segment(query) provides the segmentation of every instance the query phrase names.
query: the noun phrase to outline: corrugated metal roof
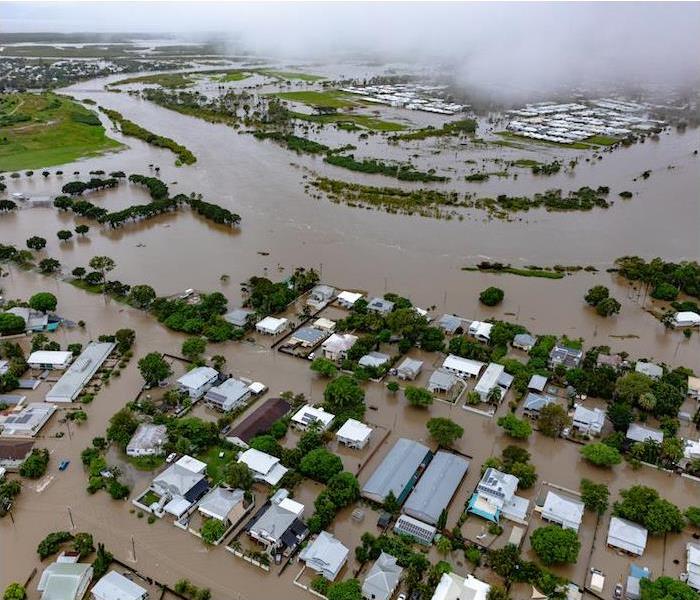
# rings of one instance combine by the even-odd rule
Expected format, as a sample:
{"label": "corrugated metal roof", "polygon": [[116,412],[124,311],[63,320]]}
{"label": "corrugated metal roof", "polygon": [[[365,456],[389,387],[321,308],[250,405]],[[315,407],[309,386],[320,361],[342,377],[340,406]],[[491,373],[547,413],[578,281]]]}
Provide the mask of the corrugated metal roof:
{"label": "corrugated metal roof", "polygon": [[419,467],[430,451],[427,447],[415,441],[400,437],[362,489],[362,495],[381,503],[390,491],[398,498],[414,476]]}

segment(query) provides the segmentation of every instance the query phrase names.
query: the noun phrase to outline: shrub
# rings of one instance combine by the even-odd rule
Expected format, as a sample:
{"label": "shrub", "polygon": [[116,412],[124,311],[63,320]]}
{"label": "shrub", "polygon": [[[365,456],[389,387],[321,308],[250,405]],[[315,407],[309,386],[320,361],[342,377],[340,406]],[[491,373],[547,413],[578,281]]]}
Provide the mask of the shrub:
{"label": "shrub", "polygon": [[488,306],[495,306],[499,304],[503,301],[504,297],[504,292],[502,289],[495,287],[488,287],[480,293],[479,298],[480,302]]}

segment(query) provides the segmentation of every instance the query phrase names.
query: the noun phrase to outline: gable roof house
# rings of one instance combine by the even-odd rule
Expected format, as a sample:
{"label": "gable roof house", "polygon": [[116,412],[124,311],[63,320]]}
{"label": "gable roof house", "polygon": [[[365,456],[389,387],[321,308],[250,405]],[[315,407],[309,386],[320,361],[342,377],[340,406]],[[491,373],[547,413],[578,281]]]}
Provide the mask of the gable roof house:
{"label": "gable roof house", "polygon": [[351,334],[338,334],[334,333],[322,343],[321,348],[324,357],[336,362],[343,360],[347,357],[347,351],[357,342],[358,337]]}
{"label": "gable roof house", "polygon": [[604,426],[606,414],[604,410],[597,408],[590,409],[580,404],[576,404],[573,416],[572,426],[583,434],[600,435]]}
{"label": "gable roof house", "polygon": [[163,510],[179,519],[183,514],[209,490],[207,478],[203,472],[197,473],[180,464],[176,463],[171,465],[152,480],[151,488],[161,496],[159,507],[156,512]]}
{"label": "gable roof house", "polygon": [[126,454],[133,457],[144,456],[155,456],[163,453],[163,447],[167,440],[167,427],[164,425],[159,425],[144,423],[140,423],[126,447]]}
{"label": "gable roof house", "polygon": [[17,471],[21,465],[31,453],[34,443],[32,440],[16,440],[0,438],[0,469],[7,471]]}
{"label": "gable roof house", "polygon": [[500,397],[499,401],[503,400],[514,378],[506,373],[504,366],[496,363],[490,363],[479,380],[474,389],[479,395],[483,403],[487,402],[492,391],[496,388],[500,389]]}
{"label": "gable roof house", "polygon": [[534,346],[537,340],[531,335],[527,333],[522,333],[514,336],[512,343],[513,347],[529,352]]}
{"label": "gable roof house", "polygon": [[444,573],[441,578],[434,592],[431,600],[487,600],[491,586],[470,574],[465,577],[462,577],[454,573]]}
{"label": "gable roof house", "polygon": [[222,522],[227,525],[233,524],[239,521],[245,515],[244,496],[244,491],[239,489],[232,489],[227,487],[217,486],[209,491],[201,500],[196,508],[203,516],[215,519]]}
{"label": "gable roof house", "polygon": [[116,571],[111,570],[98,581],[91,591],[91,595],[94,600],[147,600],[148,596],[148,591]]}
{"label": "gable roof house", "polygon": [[285,400],[281,398],[272,398],[257,407],[227,434],[227,439],[240,446],[247,448],[249,441],[260,433],[268,430],[273,423],[287,414],[290,409],[290,404]]}
{"label": "gable roof house", "polygon": [[688,542],[686,546],[687,566],[686,570],[688,575],[687,580],[687,584],[692,588],[699,592],[700,592],[700,544]]}
{"label": "gable roof house", "polygon": [[535,374],[530,378],[528,385],[528,390],[535,392],[544,392],[549,378],[541,375]]}
{"label": "gable roof house", "polygon": [[246,526],[246,530],[249,536],[264,546],[270,554],[287,554],[293,551],[308,535],[308,529],[301,519],[305,507],[299,503],[286,499],[279,501],[275,497],[268,501]]}
{"label": "gable roof house", "polygon": [[354,419],[348,419],[337,432],[336,435],[338,442],[351,448],[360,449],[364,448],[369,441],[373,429],[361,422]]}
{"label": "gable roof house", "polygon": [[332,299],[335,294],[335,288],[322,284],[318,284],[311,290],[307,299],[306,304],[318,310],[326,306]]}
{"label": "gable roof house", "polygon": [[689,376],[687,384],[687,395],[691,398],[698,400],[700,400],[700,377]]}
{"label": "gable roof house", "polygon": [[484,473],[468,505],[468,511],[497,523],[503,510],[509,504],[515,496],[519,482],[518,478],[510,474],[504,473],[489,466]]}
{"label": "gable roof house", "polygon": [[424,522],[414,518],[406,514],[401,514],[394,525],[393,531],[398,534],[409,536],[419,543],[427,546],[431,545],[433,540],[437,533],[437,528]]}
{"label": "gable roof house", "polygon": [[390,357],[382,352],[372,351],[367,354],[363,355],[358,362],[359,365],[365,367],[379,368],[386,364],[390,361]]}
{"label": "gable roof house", "polygon": [[26,326],[26,331],[36,332],[41,331],[51,330],[57,327],[57,323],[52,324],[56,326],[52,328],[49,325],[49,319],[48,315],[30,308],[17,306],[7,310],[6,312],[20,317],[24,319]]}
{"label": "gable roof house", "polygon": [[583,357],[583,351],[580,349],[568,347],[557,343],[552,349],[549,355],[548,366],[553,369],[561,364],[568,368],[575,368],[579,366]]}
{"label": "gable roof house", "polygon": [[529,392],[527,395],[523,404],[523,410],[524,414],[533,418],[537,417],[544,406],[557,402],[554,397],[548,395]]}
{"label": "gable roof house", "polygon": [[334,581],[342,568],[347,561],[349,550],[336,538],[331,534],[325,531],[321,531],[315,539],[301,551],[299,558],[306,563],[307,566],[321,575],[329,581]]}
{"label": "gable roof house", "polygon": [[30,403],[18,412],[13,412],[6,416],[0,423],[2,430],[1,436],[6,438],[9,437],[28,438],[35,437],[41,430],[51,417],[56,410],[56,407],[50,404],[39,402]]}
{"label": "gable roof house", "polygon": [[86,592],[93,575],[93,567],[89,564],[77,562],[77,555],[73,561],[62,554],[56,561],[45,568],[36,589],[41,593],[41,600],[80,600]]}
{"label": "gable roof house", "polygon": [[450,354],[444,359],[442,368],[453,373],[458,376],[464,378],[477,377],[484,366],[484,363]]}
{"label": "gable roof house", "polygon": [[397,563],[397,559],[393,556],[382,551],[380,555],[374,563],[367,575],[362,585],[362,595],[365,600],[389,600],[398,586],[403,569]]}
{"label": "gable roof house", "polygon": [[493,327],[492,323],[483,322],[479,321],[472,321],[468,329],[468,334],[480,341],[486,343],[490,341],[491,331]]}
{"label": "gable roof house", "polygon": [[457,377],[453,373],[442,370],[436,370],[431,374],[426,387],[427,390],[432,393],[450,393],[457,383]]}
{"label": "gable roof house", "polygon": [[374,297],[368,304],[367,308],[372,311],[384,315],[391,313],[394,309],[395,303],[391,301],[378,297]]}
{"label": "gable roof house", "polygon": [[306,404],[291,417],[292,425],[304,431],[313,425],[318,426],[320,431],[324,431],[330,427],[336,415],[327,412],[320,407],[316,407],[308,404]]}
{"label": "gable roof house", "polygon": [[289,343],[301,346],[307,348],[312,348],[318,344],[327,337],[327,332],[323,330],[310,326],[302,327],[293,332],[288,339]]}
{"label": "gable roof house", "polygon": [[607,539],[607,545],[616,548],[620,549],[632,555],[641,556],[644,552],[646,545],[648,533],[647,529],[635,523],[618,517],[612,516],[610,521]]}
{"label": "gable roof house", "polygon": [[700,315],[692,311],[681,311],[676,313],[673,317],[672,323],[674,327],[679,328],[693,327],[700,326]]}
{"label": "gable roof house", "polygon": [[217,381],[219,375],[217,371],[211,367],[205,366],[200,366],[189,371],[176,380],[180,391],[188,394],[191,399],[196,400],[200,399]]}
{"label": "gable roof house", "polygon": [[423,361],[418,360],[407,357],[398,365],[396,369],[399,379],[406,380],[415,380],[421,372],[423,364]]}
{"label": "gable roof house", "polygon": [[341,291],[337,297],[337,301],[339,305],[343,307],[348,309],[352,308],[359,299],[363,298],[363,294],[355,292],[345,291]]}
{"label": "gable roof house", "polygon": [[361,496],[378,503],[383,503],[390,490],[401,505],[415,484],[421,471],[428,465],[433,455],[427,447],[413,440],[400,437],[362,488]]}
{"label": "gable roof house", "polygon": [[635,365],[635,371],[642,374],[646,375],[651,378],[656,380],[662,377],[663,373],[663,368],[655,363],[647,362],[637,361]]}
{"label": "gable roof house", "polygon": [[244,382],[233,377],[230,377],[217,386],[209,388],[204,397],[205,404],[223,412],[229,412],[245,404],[252,394],[248,385]]}
{"label": "gable roof house", "polygon": [[269,335],[278,335],[288,328],[289,324],[289,320],[285,318],[278,318],[271,316],[267,316],[255,324],[256,331],[262,334]]}
{"label": "gable roof house", "polygon": [[437,324],[445,333],[450,334],[455,334],[458,330],[464,326],[463,320],[459,317],[449,314],[444,314],[438,319]]}
{"label": "gable roof house", "polygon": [[569,529],[578,532],[583,518],[584,510],[584,505],[581,501],[557,491],[549,490],[546,496],[541,515],[543,519],[560,525],[565,529]]}
{"label": "gable roof house", "polygon": [[279,458],[267,454],[252,448],[250,448],[239,455],[238,461],[246,464],[251,470],[255,480],[264,482],[272,486],[276,485],[282,478],[288,469],[281,464]]}

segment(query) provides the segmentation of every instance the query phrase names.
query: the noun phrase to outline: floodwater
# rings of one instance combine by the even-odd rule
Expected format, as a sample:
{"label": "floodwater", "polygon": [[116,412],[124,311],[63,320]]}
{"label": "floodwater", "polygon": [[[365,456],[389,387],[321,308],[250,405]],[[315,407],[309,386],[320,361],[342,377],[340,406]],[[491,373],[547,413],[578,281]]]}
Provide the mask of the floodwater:
{"label": "floodwater", "polygon": [[[482,212],[460,222],[399,216],[341,206],[309,198],[303,191],[303,170],[289,163],[330,173],[319,159],[295,156],[272,144],[260,143],[225,126],[209,124],[171,112],[130,96],[99,91],[106,79],[77,85],[67,91],[80,98],[91,98],[158,133],[167,135],[191,149],[199,159],[192,167],[175,168],[173,154],[115,134],[130,150],[63,166],[64,177],[7,179],[8,192],[21,191],[36,195],[56,195],[75,169],[85,176],[91,170],[149,173],[148,163],[156,164],[173,192],[200,192],[208,199],[241,214],[243,223],[237,233],[214,226],[185,211],[114,231],[91,230],[86,239],[59,245],[54,232],[81,222],[49,208],[26,209],[0,217],[0,241],[20,245],[32,234],[48,238],[45,254],[59,259],[67,272],[96,255],[109,254],[118,265],[111,277],[130,283],[150,283],[161,295],[192,288],[223,291],[233,307],[240,302],[239,282],[256,273],[280,278],[298,265],[321,269],[323,280],[342,287],[365,289],[376,296],[390,290],[409,296],[419,305],[472,318],[500,317],[527,325],[534,333],[561,333],[638,356],[699,369],[699,335],[686,340],[680,332],[669,332],[642,308],[636,292],[603,270],[616,257],[631,253],[677,260],[700,258],[698,193],[700,173],[690,151],[698,145],[698,132],[670,136],[609,154],[598,165],[579,164],[569,186],[602,185],[638,192],[630,202],[618,201],[611,210],[569,214],[529,213],[522,222],[487,221]],[[290,584],[300,567],[294,564],[281,576],[264,573],[240,561],[222,548],[208,549],[199,540],[161,520],[151,525],[129,512],[130,504],[114,502],[103,492],[88,497],[79,454],[95,436],[103,435],[109,417],[137,394],[141,381],[134,361],[87,407],[88,421],[60,439],[50,435],[65,428],[55,416],[39,441],[53,452],[46,480],[26,481],[13,516],[0,520],[0,587],[27,577],[39,565],[34,548],[49,531],[71,528],[90,531],[120,559],[171,585],[182,576],[211,589],[215,599],[309,598],[309,594]],[[64,282],[13,268],[2,280],[5,298],[24,298],[43,288],[59,297],[59,312],[68,319],[86,321],[86,330],[59,330],[55,336],[62,346],[130,326],[137,331],[135,359],[151,351],[174,351],[185,337],[167,330],[142,312],[77,289]],[[359,476],[362,483],[398,436],[426,440],[425,420],[433,416],[449,416],[466,429],[456,448],[473,458],[470,470],[451,506],[447,527],[452,527],[479,476],[480,464],[508,444],[493,421],[439,401],[426,412],[408,408],[400,394],[390,395],[381,385],[367,384],[368,419],[392,432]],[[612,497],[633,482],[652,486],[683,508],[698,502],[698,483],[645,468],[635,472],[624,464],[609,472],[594,469],[579,460],[577,444],[536,435],[527,444],[539,474],[538,486],[524,495],[534,498],[542,481],[577,490],[581,476],[608,483]],[[271,396],[289,389],[320,401],[324,383],[309,372],[307,362],[269,351],[269,345],[227,343],[207,351],[225,356],[232,373],[267,383]],[[598,274],[578,273],[558,281],[462,272],[459,268],[484,258],[523,264],[593,264],[602,269]],[[582,303],[585,291],[594,284],[608,285],[624,307],[619,317],[600,319]],[[503,193],[564,187],[568,174],[540,180],[525,173],[516,180],[491,180],[481,189]],[[89,200],[111,209],[147,200],[142,190],[125,182],[119,189],[92,194]],[[374,530],[371,510],[362,525],[354,524],[345,512],[332,528],[352,549],[363,530]],[[491,284],[505,289],[505,302],[494,310],[478,305],[478,292]],[[136,494],[147,484],[149,475],[131,471],[127,476]],[[649,181],[633,184],[630,179],[649,167],[654,171]],[[61,459],[72,461],[66,472],[56,470]],[[516,158],[524,155],[512,149],[501,149]],[[597,552],[605,559],[598,530]],[[583,571],[577,568],[569,576],[580,580]],[[30,586],[31,597],[36,598],[36,577]],[[364,177],[357,180],[387,183],[382,179]],[[222,274],[230,275],[230,283],[219,281]]]}

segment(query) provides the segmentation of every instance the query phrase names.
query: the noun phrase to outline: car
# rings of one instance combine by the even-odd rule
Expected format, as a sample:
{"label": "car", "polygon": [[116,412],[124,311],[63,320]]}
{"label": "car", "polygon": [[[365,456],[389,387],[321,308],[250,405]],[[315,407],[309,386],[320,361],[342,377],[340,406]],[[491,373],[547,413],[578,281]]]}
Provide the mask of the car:
{"label": "car", "polygon": [[166,459],[166,463],[172,463],[175,459],[177,457],[177,453],[173,452],[168,455]]}
{"label": "car", "polygon": [[68,460],[62,460],[59,465],[58,469],[60,470],[58,471],[65,471],[71,462]]}
{"label": "car", "polygon": [[405,593],[401,593],[397,598],[397,600],[406,600],[407,597]]}
{"label": "car", "polygon": [[313,361],[315,358],[315,352],[311,352],[307,357],[308,360]]}
{"label": "car", "polygon": [[614,588],[613,597],[615,600],[619,600],[622,598],[623,588],[622,584],[618,583]]}

